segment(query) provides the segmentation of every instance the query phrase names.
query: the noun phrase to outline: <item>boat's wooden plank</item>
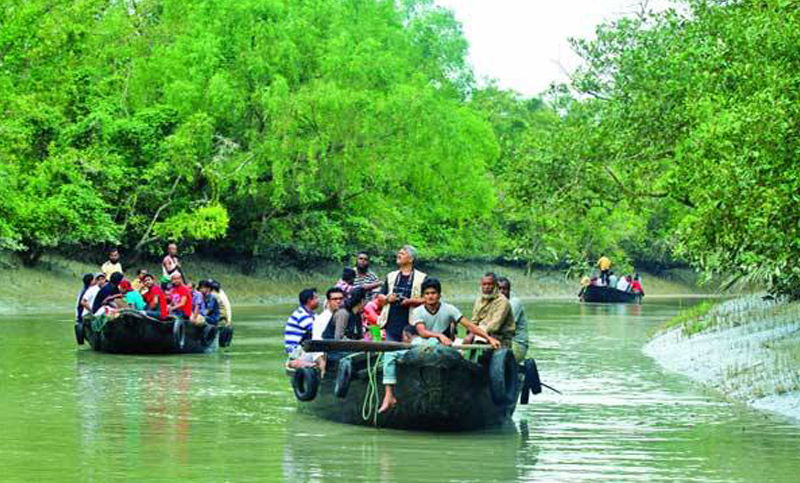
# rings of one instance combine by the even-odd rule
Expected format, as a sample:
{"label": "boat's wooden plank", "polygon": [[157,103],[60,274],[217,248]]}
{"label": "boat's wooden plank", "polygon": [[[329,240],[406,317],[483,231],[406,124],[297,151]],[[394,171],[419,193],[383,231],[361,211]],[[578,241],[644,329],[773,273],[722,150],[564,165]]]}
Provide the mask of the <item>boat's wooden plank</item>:
{"label": "boat's wooden plank", "polygon": [[[303,349],[307,352],[388,352],[411,349],[416,346],[410,344],[394,342],[354,341],[350,340],[308,340],[303,343]],[[491,346],[484,344],[455,344],[450,347],[458,350],[477,349],[488,350],[492,350]]]}

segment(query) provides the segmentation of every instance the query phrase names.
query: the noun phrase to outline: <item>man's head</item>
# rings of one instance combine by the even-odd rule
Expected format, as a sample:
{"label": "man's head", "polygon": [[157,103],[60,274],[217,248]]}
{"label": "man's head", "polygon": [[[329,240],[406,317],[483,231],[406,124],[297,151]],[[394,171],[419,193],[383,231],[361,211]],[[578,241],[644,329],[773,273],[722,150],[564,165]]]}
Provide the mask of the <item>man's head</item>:
{"label": "man's head", "polygon": [[149,273],[144,275],[143,281],[144,285],[149,288],[152,287],[155,282],[155,278],[151,273],[150,275]]}
{"label": "man's head", "polygon": [[211,286],[208,280],[202,280],[197,284],[198,291],[200,291],[204,296],[209,294],[211,291]]}
{"label": "man's head", "polygon": [[142,268],[139,268],[137,272],[137,277],[138,279],[143,281],[145,276],[148,273],[146,269]]}
{"label": "man's head", "polygon": [[125,280],[122,280],[119,284],[119,288],[121,293],[123,294],[127,294],[129,292],[133,291],[132,285],[131,285],[129,281]]}
{"label": "man's head", "polygon": [[344,298],[344,294],[343,290],[337,287],[334,287],[327,290],[326,295],[328,309],[332,312],[338,311],[343,302]]}
{"label": "man's head", "polygon": [[168,246],[168,251],[169,255],[173,256],[177,255],[177,245],[174,243],[169,243]]}
{"label": "man's head", "polygon": [[120,256],[119,252],[117,248],[113,249],[109,252],[109,260],[113,263],[119,262]]}
{"label": "man's head", "polygon": [[414,338],[418,336],[418,332],[415,325],[408,325],[403,328],[402,337],[403,343],[411,343]]}
{"label": "man's head", "polygon": [[483,295],[492,295],[495,291],[497,287],[497,278],[496,274],[492,272],[487,272],[481,279],[481,290]]}
{"label": "man's head", "polygon": [[183,277],[181,273],[176,271],[170,276],[170,282],[173,286],[177,287],[183,285]]}
{"label": "man's head", "polygon": [[359,272],[365,273],[368,271],[370,264],[370,257],[368,253],[364,251],[359,251],[357,254],[357,259],[356,266]]}
{"label": "man's head", "polygon": [[413,246],[409,245],[404,245],[398,252],[396,257],[396,261],[398,266],[404,266],[413,265],[417,257],[417,250]]}
{"label": "man's head", "polygon": [[98,273],[95,278],[95,285],[96,285],[102,288],[107,282],[106,274],[102,273]]}
{"label": "man's head", "polygon": [[356,271],[351,268],[348,267],[343,269],[342,277],[341,277],[343,281],[347,283],[352,285],[355,281],[356,273]]}
{"label": "man's head", "polygon": [[88,273],[83,275],[82,280],[85,288],[87,288],[95,283],[95,275],[91,273]]}
{"label": "man's head", "polygon": [[505,277],[498,277],[497,282],[499,292],[503,294],[506,298],[510,299],[511,289],[511,284],[509,279]]}
{"label": "man's head", "polygon": [[116,272],[112,274],[111,274],[110,278],[109,282],[113,285],[118,286],[122,281],[124,277],[122,273]]}
{"label": "man's head", "polygon": [[421,288],[422,294],[426,305],[433,306],[439,303],[441,296],[441,285],[438,279],[432,278],[427,278],[423,283]]}
{"label": "man's head", "polygon": [[318,299],[317,292],[316,288],[309,288],[301,290],[298,297],[300,305],[304,307],[308,310],[314,312],[318,306]]}
{"label": "man's head", "polygon": [[212,291],[219,293],[221,289],[221,285],[220,282],[219,282],[214,279],[210,279],[209,278],[208,283]]}

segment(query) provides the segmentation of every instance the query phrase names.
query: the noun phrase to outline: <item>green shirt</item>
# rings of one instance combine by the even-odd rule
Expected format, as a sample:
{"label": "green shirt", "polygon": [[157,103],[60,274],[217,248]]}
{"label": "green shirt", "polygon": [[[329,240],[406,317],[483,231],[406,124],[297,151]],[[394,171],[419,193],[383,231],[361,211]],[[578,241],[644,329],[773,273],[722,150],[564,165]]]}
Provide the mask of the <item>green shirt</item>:
{"label": "green shirt", "polygon": [[424,304],[414,309],[413,316],[414,325],[420,323],[424,323],[427,330],[433,332],[444,334],[449,332],[450,325],[456,323],[462,318],[462,314],[459,309],[452,305],[447,303],[441,303],[436,313],[431,314]]}
{"label": "green shirt", "polygon": [[137,291],[129,291],[125,296],[125,300],[127,304],[137,310],[144,310],[146,306],[145,302],[141,294]]}

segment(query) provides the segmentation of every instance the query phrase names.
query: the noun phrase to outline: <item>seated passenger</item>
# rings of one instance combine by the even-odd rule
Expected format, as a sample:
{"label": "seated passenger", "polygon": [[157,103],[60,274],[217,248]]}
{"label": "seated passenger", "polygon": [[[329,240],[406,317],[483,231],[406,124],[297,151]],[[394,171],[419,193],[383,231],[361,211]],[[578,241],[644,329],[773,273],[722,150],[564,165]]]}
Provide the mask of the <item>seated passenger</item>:
{"label": "seated passenger", "polygon": [[524,307],[520,299],[511,295],[511,283],[509,279],[501,276],[498,280],[499,291],[509,300],[515,322],[515,336],[512,345],[515,359],[521,363],[527,354],[529,345],[528,322],[525,314]]}
{"label": "seated passenger", "polygon": [[83,315],[86,307],[83,302],[84,297],[87,292],[90,288],[94,287],[95,283],[95,274],[85,274],[82,279],[83,283],[83,287],[78,296],[76,302],[76,323],[81,323],[83,320]]}
{"label": "seated passenger", "polygon": [[363,339],[363,327],[361,321],[361,313],[365,304],[365,300],[366,292],[361,286],[352,290],[349,297],[346,297],[344,303],[333,315],[323,333],[323,339],[333,339],[338,340],[342,339],[355,340],[359,340]]}
{"label": "seated passenger", "polygon": [[196,290],[194,284],[187,284],[191,292],[192,300],[192,311],[190,319],[191,322],[196,325],[202,325],[206,323],[205,317],[206,313],[206,308],[203,294],[198,290]]}
{"label": "seated passenger", "polygon": [[151,274],[145,274],[144,281],[143,297],[147,306],[145,310],[148,316],[164,320],[168,317],[168,306],[165,295],[160,285],[156,283],[155,277]]}
{"label": "seated passenger", "polygon": [[319,301],[316,289],[312,288],[308,288],[301,291],[298,296],[299,301],[299,305],[286,321],[284,333],[284,342],[285,350],[289,358],[288,365],[291,368],[313,367],[317,364],[312,354],[307,354],[303,349],[301,344],[306,340],[311,339],[313,332],[314,322]]}
{"label": "seated passenger", "polygon": [[362,325],[364,326],[365,336],[365,340],[374,340],[371,334],[370,327],[377,327],[381,332],[381,337],[377,341],[385,339],[385,333],[379,326],[379,320],[383,305],[383,297],[375,297],[365,305],[362,317]]}
{"label": "seated passenger", "polygon": [[100,290],[106,283],[106,276],[102,273],[98,273],[95,277],[94,284],[87,289],[81,300],[81,305],[83,306],[84,310],[82,315],[93,314],[93,310],[94,302]]}
{"label": "seated passenger", "polygon": [[217,281],[212,279],[208,281],[211,283],[212,294],[216,297],[220,307],[220,319],[219,326],[228,326],[232,325],[232,305],[225,291],[221,288],[221,284]]}
{"label": "seated passenger", "polygon": [[95,297],[92,308],[92,312],[97,316],[104,315],[114,311],[116,309],[115,300],[122,298],[122,294],[120,293],[119,286],[123,279],[123,274],[120,272],[114,272],[109,279],[108,283],[104,284]]}
{"label": "seated passenger", "polygon": [[170,302],[169,310],[171,315],[188,319],[191,319],[192,313],[192,293],[188,286],[184,282],[182,274],[174,271],[170,279],[172,286],[170,293],[171,304]]}
{"label": "seated passenger", "polygon": [[333,316],[340,308],[344,301],[344,294],[341,288],[334,287],[327,290],[326,295],[326,303],[323,312],[315,318],[312,337],[315,340],[320,340],[324,339],[324,334]]}
{"label": "seated passenger", "polygon": [[144,286],[144,277],[148,273],[145,268],[138,269],[136,277],[131,281],[131,285],[134,291],[141,291]]}
{"label": "seated passenger", "polygon": [[221,316],[219,303],[216,297],[211,292],[211,283],[207,280],[203,280],[199,282],[198,287],[199,291],[204,299],[205,313],[204,319],[206,324],[216,325],[218,324]]}
{"label": "seated passenger", "polygon": [[[397,360],[401,358],[408,350],[398,350],[384,353],[383,362],[383,381],[385,389],[384,397],[381,406],[378,410],[379,414],[385,412],[397,405],[398,401],[394,395],[394,386],[397,382],[396,368]],[[416,345],[425,343],[426,339],[420,338],[415,325],[406,325],[402,331],[402,342],[407,344]],[[436,343],[435,339],[428,339],[427,343]]]}
{"label": "seated passenger", "polygon": [[335,287],[340,288],[344,292],[345,298],[349,297],[351,291],[353,290],[356,277],[356,271],[351,268],[344,268],[341,279],[335,284]]}
{"label": "seated passenger", "polygon": [[138,311],[146,310],[146,305],[141,293],[133,289],[132,284],[126,280],[123,280],[120,284],[119,288],[124,297],[125,303],[131,308]]}
{"label": "seated passenger", "polygon": [[629,276],[627,277],[623,276],[621,277],[620,277],[618,282],[616,286],[617,290],[624,291],[622,292],[627,292],[630,287]]}
{"label": "seated passenger", "polygon": [[[509,300],[499,291],[497,275],[489,271],[481,280],[481,294],[474,304],[472,316],[472,321],[479,325],[489,335],[499,339],[502,347],[511,349],[515,333],[515,322]],[[476,334],[471,333],[464,339],[464,343],[471,343]]]}
{"label": "seated passenger", "polygon": [[619,279],[614,273],[613,271],[610,271],[608,281],[609,279],[609,284],[608,282],[609,287],[616,287],[618,283]]}

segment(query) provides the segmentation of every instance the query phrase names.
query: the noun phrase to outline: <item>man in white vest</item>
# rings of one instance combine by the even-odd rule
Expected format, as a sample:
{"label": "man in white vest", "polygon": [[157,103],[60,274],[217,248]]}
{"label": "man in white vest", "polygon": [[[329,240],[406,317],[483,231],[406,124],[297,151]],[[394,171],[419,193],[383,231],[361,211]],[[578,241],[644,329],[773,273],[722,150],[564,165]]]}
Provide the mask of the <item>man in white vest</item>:
{"label": "man in white vest", "polygon": [[396,261],[399,269],[388,274],[382,288],[381,293],[384,303],[381,315],[378,324],[386,330],[386,340],[391,341],[402,341],[402,334],[404,327],[412,323],[411,317],[414,308],[424,303],[421,287],[428,275],[413,268],[417,254],[416,249],[407,244],[398,251]]}

